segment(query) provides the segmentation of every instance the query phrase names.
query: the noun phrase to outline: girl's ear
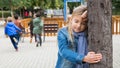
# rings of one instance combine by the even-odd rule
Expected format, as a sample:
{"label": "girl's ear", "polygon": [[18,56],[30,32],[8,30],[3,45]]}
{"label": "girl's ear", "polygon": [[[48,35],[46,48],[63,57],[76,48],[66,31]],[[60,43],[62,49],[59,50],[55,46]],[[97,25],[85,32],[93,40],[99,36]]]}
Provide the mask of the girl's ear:
{"label": "girl's ear", "polygon": [[87,16],[87,9],[81,16],[82,18],[86,18]]}

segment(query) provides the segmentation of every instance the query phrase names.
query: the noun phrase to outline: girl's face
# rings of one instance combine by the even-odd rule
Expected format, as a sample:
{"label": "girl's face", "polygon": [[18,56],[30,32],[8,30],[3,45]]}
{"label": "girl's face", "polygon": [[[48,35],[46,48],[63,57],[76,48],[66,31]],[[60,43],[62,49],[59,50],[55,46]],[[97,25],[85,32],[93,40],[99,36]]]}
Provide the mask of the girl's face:
{"label": "girl's face", "polygon": [[71,23],[72,30],[75,32],[80,32],[85,30],[86,26],[86,24],[87,24],[85,19],[81,17],[83,16],[80,15],[75,15],[77,16],[73,16]]}

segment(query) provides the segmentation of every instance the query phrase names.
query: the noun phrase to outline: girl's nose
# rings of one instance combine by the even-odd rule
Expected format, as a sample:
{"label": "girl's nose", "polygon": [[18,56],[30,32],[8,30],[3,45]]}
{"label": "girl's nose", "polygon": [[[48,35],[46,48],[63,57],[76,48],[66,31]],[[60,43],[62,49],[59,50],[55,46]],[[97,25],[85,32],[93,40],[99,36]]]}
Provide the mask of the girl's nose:
{"label": "girl's nose", "polygon": [[77,24],[76,28],[77,27],[80,28],[81,26],[81,24]]}

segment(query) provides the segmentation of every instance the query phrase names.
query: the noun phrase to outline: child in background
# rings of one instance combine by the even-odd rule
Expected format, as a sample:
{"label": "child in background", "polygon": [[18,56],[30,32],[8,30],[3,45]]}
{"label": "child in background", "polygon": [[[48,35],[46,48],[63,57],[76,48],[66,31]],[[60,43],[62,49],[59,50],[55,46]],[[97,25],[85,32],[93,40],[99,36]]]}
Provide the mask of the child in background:
{"label": "child in background", "polygon": [[[15,25],[21,29],[23,34],[24,30],[25,32],[25,30],[21,23],[21,20],[20,20],[18,15],[16,13],[14,16],[14,21],[13,21]],[[21,39],[22,35],[22,34],[19,34],[19,41]]]}
{"label": "child in background", "polygon": [[[30,43],[32,43],[32,40],[34,36],[33,31],[33,27],[34,29],[33,24],[33,19],[37,17],[36,16],[36,15],[35,13],[32,19],[32,16],[30,16],[31,18],[31,20],[28,25],[29,25],[30,29]],[[35,43],[37,40],[36,39],[36,35],[35,38]]]}
{"label": "child in background", "polygon": [[40,12],[36,13],[36,15],[34,19],[33,20],[33,25],[34,29],[33,27],[33,33],[36,37],[36,41],[37,39],[36,44],[37,42],[36,47],[38,47],[38,45],[42,46],[42,40],[41,36],[43,27],[43,23],[40,17],[42,15],[39,13]]}
{"label": "child in background", "polygon": [[5,27],[5,34],[8,35],[16,51],[18,51],[18,45],[17,47],[19,40],[19,34],[21,33],[21,29],[15,25],[12,21],[13,20],[12,17],[8,17],[7,20],[8,21]]}

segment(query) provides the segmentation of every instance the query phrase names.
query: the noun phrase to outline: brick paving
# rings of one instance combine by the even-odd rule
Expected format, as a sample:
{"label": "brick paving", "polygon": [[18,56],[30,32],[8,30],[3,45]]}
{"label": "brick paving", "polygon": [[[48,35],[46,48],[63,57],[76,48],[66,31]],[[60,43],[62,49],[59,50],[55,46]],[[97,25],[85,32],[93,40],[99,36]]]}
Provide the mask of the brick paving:
{"label": "brick paving", "polygon": [[[3,27],[0,27],[0,32],[1,30],[0,35],[0,68],[54,68],[55,66],[56,61],[57,57],[57,49],[58,51],[57,46],[56,37],[46,37],[46,40],[41,47],[36,47],[35,44],[34,40],[32,43],[29,43],[29,37],[27,37],[23,40],[25,40],[24,42],[20,42],[18,46],[19,46],[19,50],[20,51],[16,52],[15,51],[8,37],[7,39],[4,35],[4,32]],[[114,67],[112,68],[119,68],[120,64],[120,46],[119,48],[120,42],[119,43],[120,37],[119,39],[120,35],[113,35],[113,61],[114,59],[113,64]]]}
{"label": "brick paving", "polygon": [[2,42],[2,44],[0,46],[0,68],[54,68],[57,56],[57,45],[56,40],[55,42],[56,37],[52,37],[52,39],[47,38],[46,40],[41,47],[37,47],[35,46],[35,42],[34,42],[30,44],[29,42],[29,38],[25,38],[25,39],[24,43],[20,42],[18,46],[19,47],[19,51],[17,53],[14,49],[9,39],[10,38],[4,38],[4,41],[1,37],[0,42]]}
{"label": "brick paving", "polygon": [[113,35],[113,68],[120,68],[120,35]]}

